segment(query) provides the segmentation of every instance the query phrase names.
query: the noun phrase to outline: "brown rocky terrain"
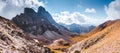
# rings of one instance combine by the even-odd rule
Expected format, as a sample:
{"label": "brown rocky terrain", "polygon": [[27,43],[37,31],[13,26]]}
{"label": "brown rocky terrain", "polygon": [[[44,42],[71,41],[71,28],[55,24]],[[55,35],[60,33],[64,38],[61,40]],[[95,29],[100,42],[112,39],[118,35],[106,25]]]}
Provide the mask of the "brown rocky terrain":
{"label": "brown rocky terrain", "polygon": [[108,21],[100,25],[87,34],[86,36],[89,35],[89,37],[85,38],[77,43],[72,45],[68,50],[68,52],[66,53],[120,53],[120,37],[119,39],[120,35],[119,36],[120,28],[120,20],[116,20],[112,21]]}
{"label": "brown rocky terrain", "polygon": [[41,42],[36,39],[31,38],[29,37],[19,28],[11,21],[2,17],[0,17],[0,53],[53,53],[49,48],[45,47],[42,47],[44,46],[40,43]]}

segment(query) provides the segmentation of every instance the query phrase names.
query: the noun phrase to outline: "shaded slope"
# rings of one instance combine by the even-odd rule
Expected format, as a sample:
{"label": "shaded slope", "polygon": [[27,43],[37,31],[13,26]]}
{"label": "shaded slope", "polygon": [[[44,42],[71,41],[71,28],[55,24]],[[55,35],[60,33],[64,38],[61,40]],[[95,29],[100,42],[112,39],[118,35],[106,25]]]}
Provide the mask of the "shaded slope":
{"label": "shaded slope", "polygon": [[[119,45],[120,41],[120,37],[119,39],[120,35],[119,36],[120,27],[119,29],[120,25],[120,20],[117,20],[113,21],[108,21],[100,25],[96,28],[93,30],[95,33],[93,34],[89,37],[75,44],[71,47],[69,48],[68,53],[73,53],[77,52],[86,53],[119,53],[120,51],[120,43]],[[98,32],[96,32],[95,29],[99,29],[101,29],[96,31]]]}

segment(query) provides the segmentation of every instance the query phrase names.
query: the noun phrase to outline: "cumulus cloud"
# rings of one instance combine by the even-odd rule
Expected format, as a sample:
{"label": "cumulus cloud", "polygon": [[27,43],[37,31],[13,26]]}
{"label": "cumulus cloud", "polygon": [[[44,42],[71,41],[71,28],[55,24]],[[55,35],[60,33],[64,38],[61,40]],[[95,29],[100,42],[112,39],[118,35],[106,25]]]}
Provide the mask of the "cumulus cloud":
{"label": "cumulus cloud", "polygon": [[110,20],[116,19],[120,19],[120,0],[114,0],[116,1],[112,1],[108,6],[105,6],[105,10],[108,16],[107,20],[108,19],[112,19]]}
{"label": "cumulus cloud", "polygon": [[83,24],[96,25],[99,23],[101,23],[105,20],[101,19],[98,19],[100,20],[93,18],[91,18],[85,15],[80,13],[81,12],[75,12],[71,13],[68,11],[62,11],[64,12],[52,14],[54,20],[58,23],[63,23],[67,25],[74,24],[72,23],[81,24],[79,25]]}
{"label": "cumulus cloud", "polygon": [[45,6],[43,2],[39,2],[38,0],[0,0],[0,16],[6,17],[6,18],[10,19],[18,14],[19,14],[23,12],[25,7],[29,7],[34,9],[37,10],[38,6]]}
{"label": "cumulus cloud", "polygon": [[93,8],[87,8],[86,7],[85,12],[90,13],[96,13],[96,10]]}
{"label": "cumulus cloud", "polygon": [[77,24],[85,22],[84,17],[85,16],[77,12],[71,13],[67,11],[63,11],[65,12],[60,12],[62,13],[58,14],[59,13],[53,14],[53,16],[57,22],[60,22],[68,24],[75,23]]}

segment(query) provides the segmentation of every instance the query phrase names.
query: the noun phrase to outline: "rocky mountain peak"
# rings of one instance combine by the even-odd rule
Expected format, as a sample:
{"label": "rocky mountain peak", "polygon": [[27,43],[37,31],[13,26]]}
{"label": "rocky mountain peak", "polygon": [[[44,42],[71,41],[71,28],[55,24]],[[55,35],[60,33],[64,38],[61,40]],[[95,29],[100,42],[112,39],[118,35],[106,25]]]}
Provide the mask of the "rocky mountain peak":
{"label": "rocky mountain peak", "polygon": [[24,11],[25,14],[34,14],[36,12],[31,8],[25,8]]}
{"label": "rocky mountain peak", "polygon": [[44,7],[40,6],[38,9],[38,13],[40,14],[46,12],[46,11]]}

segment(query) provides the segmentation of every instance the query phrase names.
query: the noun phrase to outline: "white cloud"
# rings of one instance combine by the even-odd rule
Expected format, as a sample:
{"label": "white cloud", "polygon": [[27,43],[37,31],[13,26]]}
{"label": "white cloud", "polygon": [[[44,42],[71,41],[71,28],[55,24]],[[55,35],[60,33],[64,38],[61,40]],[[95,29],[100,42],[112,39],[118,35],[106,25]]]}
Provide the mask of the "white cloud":
{"label": "white cloud", "polygon": [[96,13],[96,10],[93,8],[87,8],[86,7],[85,12],[90,13]]}
{"label": "white cloud", "polygon": [[0,0],[0,16],[6,17],[6,18],[10,19],[18,14],[19,14],[23,12],[25,7],[29,7],[34,9],[37,10],[38,6],[45,6],[43,2],[39,2],[38,0]]}
{"label": "white cloud", "polygon": [[85,15],[78,12],[75,12],[71,13],[67,11],[64,11],[64,12],[52,14],[54,20],[58,23],[63,23],[67,25],[74,24],[72,23],[81,24],[79,25],[83,24],[96,25],[97,25],[103,22],[105,20],[103,19],[99,19],[91,18]]}
{"label": "white cloud", "polygon": [[112,1],[108,6],[105,6],[105,10],[108,16],[107,20],[108,19],[112,19],[110,20],[116,19],[120,19],[120,0],[114,0],[116,1]]}

